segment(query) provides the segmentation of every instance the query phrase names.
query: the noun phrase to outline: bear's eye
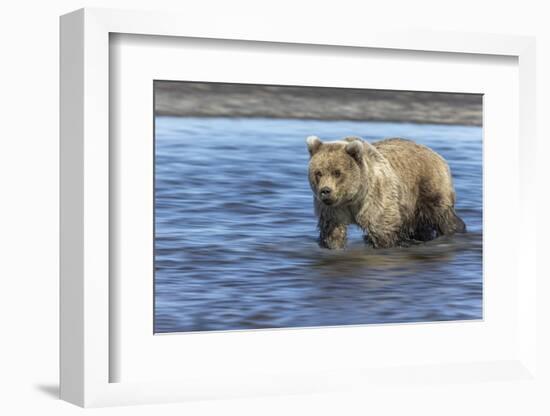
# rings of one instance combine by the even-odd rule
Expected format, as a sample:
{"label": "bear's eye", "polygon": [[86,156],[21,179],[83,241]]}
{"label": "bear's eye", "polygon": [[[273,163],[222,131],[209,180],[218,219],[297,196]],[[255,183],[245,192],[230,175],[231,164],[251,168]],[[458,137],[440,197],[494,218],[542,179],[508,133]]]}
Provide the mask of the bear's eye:
{"label": "bear's eye", "polygon": [[318,179],[322,177],[322,173],[319,171],[315,171],[315,177]]}
{"label": "bear's eye", "polygon": [[341,175],[341,171],[339,170],[335,170],[333,173],[334,177],[339,178]]}

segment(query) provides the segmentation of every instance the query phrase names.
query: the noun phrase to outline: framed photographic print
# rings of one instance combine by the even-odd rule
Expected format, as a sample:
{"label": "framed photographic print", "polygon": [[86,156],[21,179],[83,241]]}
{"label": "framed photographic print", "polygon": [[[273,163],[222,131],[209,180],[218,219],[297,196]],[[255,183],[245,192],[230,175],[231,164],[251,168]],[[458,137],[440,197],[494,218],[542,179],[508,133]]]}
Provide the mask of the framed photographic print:
{"label": "framed photographic print", "polygon": [[[339,33],[319,29],[308,31],[253,25],[236,34],[228,23],[205,29],[188,17],[163,14],[86,9],[61,17],[61,242],[61,397],[82,407],[352,389],[376,391],[390,384],[404,388],[412,383],[536,382],[535,371],[535,218],[527,214],[534,203],[528,178],[534,167],[534,42],[531,38],[469,34],[396,33],[377,30]],[[512,217],[522,231],[510,245],[508,223]]]}
{"label": "framed photographic print", "polygon": [[[327,326],[482,319],[482,118],[482,94],[412,92],[155,80],[153,86],[155,97],[155,199],[154,203],[155,229],[155,333]],[[347,138],[343,145],[327,143],[312,134],[328,139]],[[350,146],[358,145],[359,155],[349,155]],[[310,136],[310,153],[304,141]]]}

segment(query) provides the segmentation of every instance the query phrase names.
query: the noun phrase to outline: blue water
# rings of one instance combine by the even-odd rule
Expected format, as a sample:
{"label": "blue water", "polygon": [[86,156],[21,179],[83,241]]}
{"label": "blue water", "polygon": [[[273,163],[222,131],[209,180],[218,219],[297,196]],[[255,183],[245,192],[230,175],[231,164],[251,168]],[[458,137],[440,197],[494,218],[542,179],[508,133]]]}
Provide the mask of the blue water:
{"label": "blue water", "polygon": [[[482,319],[482,129],[478,127],[392,123],[274,119],[156,117],[155,142],[155,332],[173,332],[384,323]],[[457,211],[468,227],[468,234],[440,238],[414,247],[379,250],[364,246],[359,229],[350,225],[348,248],[344,251],[328,251],[317,246],[316,220],[312,207],[312,197],[307,178],[308,155],[304,138],[313,134],[329,140],[355,134],[372,141],[391,136],[405,137],[429,146],[446,158],[451,168],[457,194]]]}

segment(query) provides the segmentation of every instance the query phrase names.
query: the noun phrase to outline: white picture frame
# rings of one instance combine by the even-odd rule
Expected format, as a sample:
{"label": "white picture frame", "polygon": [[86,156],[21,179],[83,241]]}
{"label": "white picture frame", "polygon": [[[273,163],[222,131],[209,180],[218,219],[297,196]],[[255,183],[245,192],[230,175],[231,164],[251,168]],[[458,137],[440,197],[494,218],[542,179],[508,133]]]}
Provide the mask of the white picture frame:
{"label": "white picture frame", "polygon": [[[332,391],[340,389],[367,387],[372,389],[381,384],[411,382],[411,378],[427,383],[451,381],[478,383],[485,379],[537,382],[536,341],[536,234],[536,217],[530,213],[535,212],[534,184],[531,180],[535,167],[535,43],[532,37],[458,33],[402,32],[357,28],[344,32],[313,27],[288,27],[283,31],[277,26],[250,22],[250,27],[233,27],[229,21],[207,27],[191,17],[171,14],[100,9],[83,9],[61,17],[61,355],[61,398],[81,406],[100,406],[270,394]],[[109,104],[110,90],[109,59],[109,36],[114,33],[136,35],[276,42],[284,44],[329,45],[340,47],[370,48],[460,54],[502,55],[518,58],[519,70],[519,195],[518,208],[521,233],[516,247],[517,273],[521,273],[517,296],[517,348],[508,356],[492,361],[461,363],[446,362],[424,365],[420,360],[414,370],[384,367],[376,369],[333,368],[322,377],[318,373],[296,374],[286,369],[279,374],[247,379],[227,372],[200,378],[198,371],[183,380],[171,381],[112,382],[111,367],[118,358],[111,347],[112,340],[111,313],[117,308],[110,293],[114,290],[109,279],[114,264],[109,252],[112,221],[110,214],[110,172],[116,169],[110,156]],[[484,372],[484,377],[471,376],[477,371]]]}

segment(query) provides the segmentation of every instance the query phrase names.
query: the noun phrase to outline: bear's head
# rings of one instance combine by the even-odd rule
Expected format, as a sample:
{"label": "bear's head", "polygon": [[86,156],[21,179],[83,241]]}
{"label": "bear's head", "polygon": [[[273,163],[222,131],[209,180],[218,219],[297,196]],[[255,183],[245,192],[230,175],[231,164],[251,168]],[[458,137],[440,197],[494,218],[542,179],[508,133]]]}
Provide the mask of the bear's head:
{"label": "bear's head", "polygon": [[310,156],[309,167],[309,181],[314,195],[324,205],[334,207],[353,202],[360,192],[364,191],[365,181],[361,178],[365,173],[364,146],[366,142],[356,137],[348,137],[339,141],[323,142],[316,136],[309,136],[306,141]]}

